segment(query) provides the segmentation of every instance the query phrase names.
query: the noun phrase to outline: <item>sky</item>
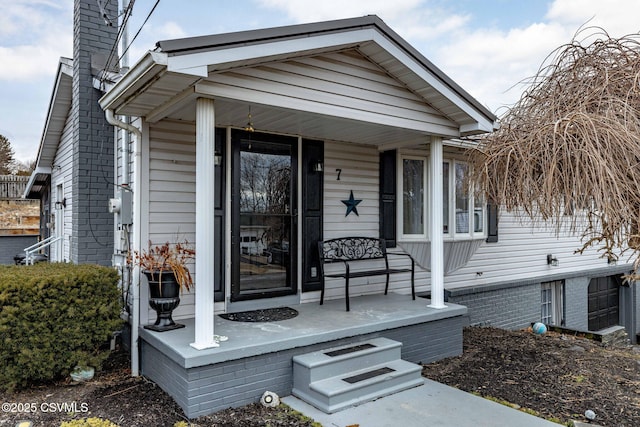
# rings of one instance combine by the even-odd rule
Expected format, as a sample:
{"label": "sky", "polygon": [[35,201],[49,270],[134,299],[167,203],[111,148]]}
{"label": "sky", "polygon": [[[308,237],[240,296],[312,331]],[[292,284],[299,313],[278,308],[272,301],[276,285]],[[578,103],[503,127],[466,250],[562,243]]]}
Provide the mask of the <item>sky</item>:
{"label": "sky", "polygon": [[[580,28],[586,26],[601,27],[613,38],[640,32],[640,0],[321,0],[160,0],[145,25],[143,23],[158,0],[135,0],[129,31],[130,39],[140,30],[130,49],[130,63],[134,63],[159,40],[231,32],[376,14],[403,38],[496,115],[500,116],[518,100],[526,86],[523,82],[535,74],[546,59],[556,48],[571,42]],[[36,159],[60,57],[72,57],[72,24],[73,0],[1,0],[0,5],[0,133],[8,138],[14,149],[16,159],[24,162]],[[594,32],[585,30],[577,39]],[[104,2],[118,0],[94,0]]]}

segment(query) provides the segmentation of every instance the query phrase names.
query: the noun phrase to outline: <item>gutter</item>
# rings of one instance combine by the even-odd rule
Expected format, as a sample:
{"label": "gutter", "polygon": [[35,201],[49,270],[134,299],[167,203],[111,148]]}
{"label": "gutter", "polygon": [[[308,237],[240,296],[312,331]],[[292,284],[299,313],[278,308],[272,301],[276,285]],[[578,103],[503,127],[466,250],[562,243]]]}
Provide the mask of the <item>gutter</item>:
{"label": "gutter", "polygon": [[[124,99],[125,104],[134,94],[147,86],[149,82],[155,78],[166,69],[167,61],[167,55],[163,53],[150,51],[137,63],[98,101],[101,107],[106,111],[110,109],[116,109],[116,101]],[[117,105],[118,108],[122,105]]]}
{"label": "gutter", "polygon": [[[141,168],[141,148],[142,132],[137,128],[130,124],[116,119],[113,109],[105,109],[105,115],[107,122],[112,125],[134,134],[134,154],[135,158],[134,169],[134,173],[135,177],[132,190],[134,199],[134,206],[137,210],[136,214],[139,218],[134,218],[133,226],[134,242],[134,250],[140,250],[141,246],[141,219],[139,215],[141,203],[141,184],[140,180]],[[140,275],[139,266],[135,266],[131,275],[132,283],[132,316],[130,316],[131,326],[131,370],[132,376],[139,376],[139,350],[138,346],[139,336],[138,332],[140,315],[140,285],[139,281]]]}

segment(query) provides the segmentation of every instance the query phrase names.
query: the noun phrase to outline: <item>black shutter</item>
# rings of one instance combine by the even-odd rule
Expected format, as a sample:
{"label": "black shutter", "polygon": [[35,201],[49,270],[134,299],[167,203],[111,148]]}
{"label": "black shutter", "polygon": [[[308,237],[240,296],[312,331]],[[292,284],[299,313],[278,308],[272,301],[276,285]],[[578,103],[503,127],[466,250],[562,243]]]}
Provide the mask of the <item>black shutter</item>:
{"label": "black shutter", "polygon": [[214,244],[214,301],[224,301],[224,262],[225,256],[224,252],[225,220],[224,216],[225,212],[224,199],[225,201],[225,167],[226,129],[220,128],[216,128],[215,133],[215,153],[221,157],[221,164],[215,166],[215,215],[214,224],[216,240]]}
{"label": "black shutter", "polygon": [[391,248],[396,247],[396,194],[397,190],[396,181],[396,150],[390,150],[380,153],[380,173],[379,177],[380,187],[380,201],[379,228],[380,238],[385,240],[387,248]]}
{"label": "black shutter", "polygon": [[319,257],[317,244],[323,237],[323,190],[324,176],[322,171],[316,171],[315,165],[324,165],[324,141],[302,139],[302,146],[302,219],[302,261],[303,273],[302,292],[321,290]]}
{"label": "black shutter", "polygon": [[498,205],[491,203],[487,203],[487,222],[488,226],[486,243],[491,243],[498,242]]}

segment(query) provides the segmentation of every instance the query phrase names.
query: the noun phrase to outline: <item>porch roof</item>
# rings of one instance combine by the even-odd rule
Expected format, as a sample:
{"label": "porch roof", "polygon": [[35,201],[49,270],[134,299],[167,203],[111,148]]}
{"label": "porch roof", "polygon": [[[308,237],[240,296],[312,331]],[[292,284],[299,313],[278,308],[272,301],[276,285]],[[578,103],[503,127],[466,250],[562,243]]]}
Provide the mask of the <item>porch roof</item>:
{"label": "porch roof", "polygon": [[[158,42],[156,50],[149,52],[104,95],[99,104],[105,109],[110,109],[119,114],[143,117],[151,123],[166,117],[191,121],[195,116],[194,99],[198,97],[215,97],[222,107],[216,110],[225,113],[218,119],[230,126],[245,126],[248,105],[252,105],[254,117],[262,117],[266,123],[279,122],[279,128],[269,130],[298,134],[303,126],[305,136],[329,139],[343,140],[350,127],[358,128],[349,141],[378,144],[396,141],[424,140],[424,135],[437,135],[449,138],[492,131],[497,117],[392,30],[376,15],[366,17],[163,41]],[[435,124],[432,128],[422,127],[407,129],[400,124],[380,123],[365,115],[345,117],[344,111],[327,109],[322,112],[305,110],[304,105],[270,104],[268,99],[239,91],[226,97],[207,92],[207,85],[218,74],[293,59],[350,50],[358,52],[421,99],[423,103],[436,111],[454,125],[452,127]]]}

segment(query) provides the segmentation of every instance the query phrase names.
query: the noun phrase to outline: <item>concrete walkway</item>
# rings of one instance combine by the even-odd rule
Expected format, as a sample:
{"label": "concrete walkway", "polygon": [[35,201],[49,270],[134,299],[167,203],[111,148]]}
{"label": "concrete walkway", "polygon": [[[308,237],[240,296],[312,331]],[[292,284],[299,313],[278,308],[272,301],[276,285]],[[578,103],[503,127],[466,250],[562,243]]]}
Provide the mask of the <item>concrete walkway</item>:
{"label": "concrete walkway", "polygon": [[426,379],[424,385],[332,414],[327,414],[293,396],[288,396],[282,399],[284,403],[319,422],[325,427],[345,427],[349,426],[368,427],[435,427],[439,426],[454,427],[492,427],[507,426],[530,427],[557,427],[557,424],[527,414],[517,410],[433,381]]}

